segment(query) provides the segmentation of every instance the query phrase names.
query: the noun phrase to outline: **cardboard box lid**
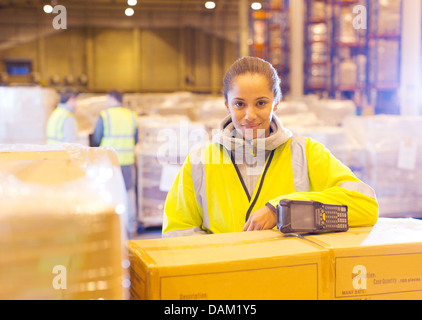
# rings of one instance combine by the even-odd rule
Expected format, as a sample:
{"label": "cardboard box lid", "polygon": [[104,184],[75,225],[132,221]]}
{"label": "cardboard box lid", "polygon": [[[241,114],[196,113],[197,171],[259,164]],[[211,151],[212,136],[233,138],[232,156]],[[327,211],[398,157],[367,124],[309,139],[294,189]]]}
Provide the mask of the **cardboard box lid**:
{"label": "cardboard box lid", "polygon": [[231,261],[240,261],[258,259],[271,259],[275,257],[284,257],[288,258],[295,257],[302,255],[320,255],[324,250],[323,248],[295,237],[287,237],[276,231],[263,231],[259,232],[237,233],[219,234],[208,236],[196,236],[177,238],[146,240],[130,241],[129,245],[131,253],[139,256],[148,264],[150,268],[154,266],[162,268],[179,266],[213,264],[214,263],[223,263]]}
{"label": "cardboard box lid", "polygon": [[396,245],[418,243],[422,243],[422,221],[413,219],[396,219],[380,218],[374,227],[360,228],[351,228],[348,232],[339,234],[334,233],[312,236],[306,236],[305,238],[323,246],[326,248],[336,249],[355,248],[361,248],[373,246]]}

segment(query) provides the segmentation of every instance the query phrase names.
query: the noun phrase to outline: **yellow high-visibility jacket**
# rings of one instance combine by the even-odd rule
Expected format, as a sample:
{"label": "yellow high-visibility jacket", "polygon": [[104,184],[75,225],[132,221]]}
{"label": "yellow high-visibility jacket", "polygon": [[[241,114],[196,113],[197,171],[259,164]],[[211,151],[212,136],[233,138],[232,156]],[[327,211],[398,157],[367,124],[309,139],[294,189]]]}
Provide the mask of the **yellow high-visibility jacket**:
{"label": "yellow high-visibility jacket", "polygon": [[179,173],[167,197],[164,210],[163,237],[181,236],[205,233],[218,233],[241,232],[250,214],[264,207],[268,203],[276,208],[281,199],[300,200],[311,200],[329,204],[347,205],[349,210],[349,227],[373,226],[378,220],[378,205],[374,190],[361,181],[344,165],[338,160],[321,144],[309,138],[295,137],[273,150],[268,158],[253,195],[249,198],[232,162],[230,152],[221,144],[213,143],[189,155]]}
{"label": "yellow high-visibility jacket", "polygon": [[102,111],[100,114],[103,120],[103,127],[104,125],[103,135],[100,146],[112,147],[116,151],[119,163],[122,166],[134,165],[135,161],[135,136],[137,128],[137,116],[135,112],[123,107],[114,107]]}
{"label": "yellow high-visibility jacket", "polygon": [[70,137],[65,137],[63,131],[64,122],[70,117],[74,119],[74,114],[67,109],[59,106],[53,112],[49,118],[47,123],[46,132],[47,140],[47,144],[56,144],[66,142],[77,142],[75,141],[68,141]]}

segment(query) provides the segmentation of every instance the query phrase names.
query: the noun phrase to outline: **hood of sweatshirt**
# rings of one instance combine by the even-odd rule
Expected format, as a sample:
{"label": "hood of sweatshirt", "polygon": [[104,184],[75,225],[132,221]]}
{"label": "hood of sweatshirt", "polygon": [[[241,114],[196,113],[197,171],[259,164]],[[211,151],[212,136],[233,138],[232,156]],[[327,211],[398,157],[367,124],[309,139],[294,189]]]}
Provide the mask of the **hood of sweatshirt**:
{"label": "hood of sweatshirt", "polygon": [[232,151],[241,149],[244,150],[254,150],[254,152],[261,150],[272,151],[285,143],[293,136],[292,132],[284,127],[279,119],[275,114],[270,125],[270,135],[265,138],[259,138],[251,140],[244,139],[243,137],[235,128],[230,115],[229,114],[220,124],[219,132],[213,137],[213,142],[223,145],[227,150]]}

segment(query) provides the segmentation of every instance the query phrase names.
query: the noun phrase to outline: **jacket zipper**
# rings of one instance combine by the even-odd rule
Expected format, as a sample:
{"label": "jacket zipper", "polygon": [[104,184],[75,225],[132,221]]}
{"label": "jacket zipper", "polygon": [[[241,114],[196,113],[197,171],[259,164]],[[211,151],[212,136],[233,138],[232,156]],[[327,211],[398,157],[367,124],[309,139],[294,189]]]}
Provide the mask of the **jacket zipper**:
{"label": "jacket zipper", "polygon": [[[259,197],[263,184],[265,177],[270,166],[274,156],[275,150],[272,150],[270,156],[266,165],[259,185],[258,190],[253,201],[250,206],[246,214],[246,218],[245,222],[247,222],[250,216],[251,212],[257,201]],[[231,159],[244,190],[248,198],[249,202],[251,201],[251,197],[244,181],[237,166],[234,161],[232,153],[230,151],[231,157]]]}

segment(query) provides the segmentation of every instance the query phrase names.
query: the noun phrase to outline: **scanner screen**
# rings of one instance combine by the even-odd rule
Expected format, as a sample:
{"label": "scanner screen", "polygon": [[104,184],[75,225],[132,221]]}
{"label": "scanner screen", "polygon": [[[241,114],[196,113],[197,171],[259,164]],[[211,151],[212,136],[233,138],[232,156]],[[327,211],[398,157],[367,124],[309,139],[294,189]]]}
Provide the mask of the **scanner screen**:
{"label": "scanner screen", "polygon": [[315,219],[314,206],[310,205],[295,204],[291,206],[291,225],[293,229],[303,230],[314,229],[316,228]]}

